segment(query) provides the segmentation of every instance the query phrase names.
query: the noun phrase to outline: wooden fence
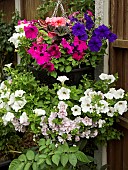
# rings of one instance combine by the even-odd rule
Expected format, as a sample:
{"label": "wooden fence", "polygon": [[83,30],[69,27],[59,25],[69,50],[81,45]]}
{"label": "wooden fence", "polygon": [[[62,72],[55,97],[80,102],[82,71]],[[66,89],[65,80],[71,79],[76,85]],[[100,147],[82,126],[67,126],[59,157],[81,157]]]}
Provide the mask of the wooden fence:
{"label": "wooden fence", "polygon": [[[119,80],[116,87],[120,88],[120,87],[128,91],[128,0],[110,0],[110,24],[112,27],[112,31],[117,34],[118,38],[110,47],[110,63],[109,61],[110,69],[110,73],[118,73],[119,77]],[[124,136],[122,137],[120,141],[112,141],[108,143],[108,163],[110,166],[109,170],[128,170],[128,114],[125,114],[124,116],[120,118],[120,122],[118,126],[117,124],[119,130],[123,131]]]}

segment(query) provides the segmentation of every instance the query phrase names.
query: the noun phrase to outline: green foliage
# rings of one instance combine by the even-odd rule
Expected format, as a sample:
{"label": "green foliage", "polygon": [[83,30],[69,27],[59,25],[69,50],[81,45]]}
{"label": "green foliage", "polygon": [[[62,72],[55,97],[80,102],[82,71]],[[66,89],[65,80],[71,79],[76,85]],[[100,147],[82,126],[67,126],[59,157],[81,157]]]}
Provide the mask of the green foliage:
{"label": "green foliage", "polygon": [[6,23],[3,18],[4,16],[3,12],[1,10],[0,13],[0,81],[4,78],[3,75],[3,70],[2,70],[4,65],[12,62],[15,56],[14,50],[15,51],[14,45],[9,42],[8,39],[11,37],[15,30],[14,26],[16,25],[19,19],[19,15],[18,12],[14,13],[13,14],[12,19],[10,23]]}
{"label": "green foliage", "polygon": [[[72,0],[74,1],[68,0],[63,0],[62,2],[65,9],[66,14],[69,15],[73,13],[74,12],[78,11],[82,12],[86,12],[86,10],[91,10],[94,14],[95,8],[95,0]],[[53,13],[55,6],[57,2],[57,0],[53,1],[54,0],[42,0],[42,4],[37,8],[38,13],[38,17],[43,18],[41,19],[45,19],[47,16],[51,17]],[[59,8],[58,13],[57,15],[60,16],[62,15],[60,10]]]}
{"label": "green foliage", "polygon": [[48,170],[51,168],[54,170],[59,169],[57,170],[77,169],[77,163],[82,162],[83,162],[87,164],[91,162],[83,152],[79,151],[79,149],[77,146],[73,146],[69,147],[67,143],[65,143],[61,145],[59,144],[57,145],[50,140],[51,139],[46,140],[44,139],[40,139],[39,144],[39,150],[35,150],[37,151],[35,152],[32,150],[26,150],[28,151],[24,154],[21,154],[18,158],[13,160],[10,165],[9,168],[9,170],[14,170],[17,166],[17,169],[22,170]]}

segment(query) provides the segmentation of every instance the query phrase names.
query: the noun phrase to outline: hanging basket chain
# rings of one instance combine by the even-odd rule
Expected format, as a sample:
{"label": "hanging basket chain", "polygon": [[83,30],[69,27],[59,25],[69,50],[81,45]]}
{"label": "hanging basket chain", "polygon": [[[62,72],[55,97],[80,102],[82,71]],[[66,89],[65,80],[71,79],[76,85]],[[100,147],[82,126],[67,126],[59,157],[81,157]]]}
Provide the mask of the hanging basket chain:
{"label": "hanging basket chain", "polygon": [[57,15],[57,14],[59,7],[59,5],[62,13],[63,18],[64,17],[67,18],[67,16],[64,9],[62,2],[62,0],[58,0],[57,3],[56,7],[55,7],[52,17],[56,17]]}

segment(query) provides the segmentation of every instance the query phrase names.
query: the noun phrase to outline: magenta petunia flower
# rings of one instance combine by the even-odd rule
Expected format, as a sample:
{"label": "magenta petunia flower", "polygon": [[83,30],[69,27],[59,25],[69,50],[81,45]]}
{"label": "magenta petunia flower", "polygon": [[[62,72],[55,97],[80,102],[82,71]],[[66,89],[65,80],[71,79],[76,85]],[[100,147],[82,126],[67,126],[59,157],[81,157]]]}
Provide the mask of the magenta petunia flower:
{"label": "magenta petunia flower", "polygon": [[69,44],[66,40],[67,39],[62,38],[62,39],[61,43],[64,48],[67,49],[67,53],[70,54],[74,53],[73,52],[74,47]]}
{"label": "magenta petunia flower", "polygon": [[50,56],[47,52],[42,52],[44,53],[41,53],[37,56],[36,61],[39,65],[42,65],[50,61],[51,57]]}
{"label": "magenta petunia flower", "polygon": [[77,52],[74,52],[72,56],[72,58],[79,61],[80,60],[83,58],[83,54],[82,53],[78,54]]}
{"label": "magenta petunia flower", "polygon": [[60,58],[61,54],[60,50],[58,46],[59,45],[54,44],[56,45],[49,46],[51,47],[48,49],[48,53],[52,56],[50,57],[59,58]]}
{"label": "magenta petunia flower", "polygon": [[48,70],[50,72],[54,71],[55,69],[54,64],[50,62],[49,62],[45,64],[44,63],[43,68],[44,68]]}
{"label": "magenta petunia flower", "polygon": [[26,38],[31,39],[35,39],[36,38],[38,34],[38,30],[36,26],[30,25],[26,26],[24,28]]}
{"label": "magenta petunia flower", "polygon": [[40,53],[42,53],[46,51],[47,49],[48,44],[44,44],[38,45],[40,44],[33,43],[33,46],[29,48],[31,49],[28,50],[28,52],[32,57],[33,58],[37,59],[40,55]]}
{"label": "magenta petunia flower", "polygon": [[85,51],[88,47],[85,41],[79,40],[79,39],[76,35],[74,38],[74,42],[73,43],[76,48],[77,46],[77,50],[81,52],[83,52],[84,49]]}

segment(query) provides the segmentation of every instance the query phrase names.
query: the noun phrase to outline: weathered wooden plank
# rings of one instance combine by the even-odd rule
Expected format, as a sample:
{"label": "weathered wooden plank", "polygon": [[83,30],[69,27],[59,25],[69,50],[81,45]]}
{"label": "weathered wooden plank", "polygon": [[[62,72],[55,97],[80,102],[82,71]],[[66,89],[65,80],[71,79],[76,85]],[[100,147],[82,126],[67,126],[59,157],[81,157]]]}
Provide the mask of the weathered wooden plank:
{"label": "weathered wooden plank", "polygon": [[5,21],[10,22],[12,18],[12,13],[15,12],[15,0],[5,0],[7,1],[3,0],[5,1],[0,1],[0,10],[2,10],[5,15],[4,18]]}
{"label": "weathered wooden plank", "polygon": [[21,0],[21,14],[22,18],[29,20],[36,19],[37,13],[36,8],[37,10],[37,7],[41,4],[41,0]]}
{"label": "weathered wooden plank", "polygon": [[113,20],[117,20],[117,25],[114,26],[117,27],[117,35],[119,39],[123,39],[124,27],[124,0],[116,0],[117,2],[117,10],[116,8],[117,12],[117,16],[115,17],[118,18]]}
{"label": "weathered wooden plank", "polygon": [[123,147],[123,156],[122,154],[123,160],[123,170],[128,170],[128,133],[127,128],[125,131],[124,129],[124,134]]}
{"label": "weathered wooden plank", "polygon": [[124,3],[124,39],[128,40],[128,0],[125,0]]}
{"label": "weathered wooden plank", "polygon": [[114,43],[113,41],[112,47],[124,48],[128,48],[128,40],[121,39],[117,39]]}
{"label": "weathered wooden plank", "polygon": [[119,124],[125,128],[128,129],[128,119],[127,119],[124,117],[120,117],[119,120],[120,120]]}

